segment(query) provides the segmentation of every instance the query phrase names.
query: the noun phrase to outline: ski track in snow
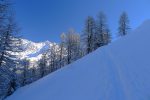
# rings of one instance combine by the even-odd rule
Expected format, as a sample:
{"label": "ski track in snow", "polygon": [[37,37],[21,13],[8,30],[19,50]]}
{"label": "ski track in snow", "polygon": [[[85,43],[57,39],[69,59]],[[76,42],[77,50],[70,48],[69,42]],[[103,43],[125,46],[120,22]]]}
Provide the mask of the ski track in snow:
{"label": "ski track in snow", "polygon": [[[124,100],[132,100],[131,97],[131,93],[129,92],[131,92],[128,87],[130,86],[128,85],[130,85],[128,80],[127,80],[126,76],[121,68],[126,66],[124,64],[124,66],[120,63],[122,62],[118,62],[118,59],[115,54],[114,56],[112,52],[110,51],[112,50],[107,50],[109,49],[105,50],[106,54],[106,55],[109,59],[108,63],[112,63],[113,66],[108,66],[111,72],[109,73],[112,78],[112,83],[114,83],[114,87],[116,91],[113,92],[117,94],[114,96],[118,96],[114,99],[119,100],[121,100],[121,98]],[[124,95],[126,96],[123,96],[127,98],[122,98],[123,95]]]}

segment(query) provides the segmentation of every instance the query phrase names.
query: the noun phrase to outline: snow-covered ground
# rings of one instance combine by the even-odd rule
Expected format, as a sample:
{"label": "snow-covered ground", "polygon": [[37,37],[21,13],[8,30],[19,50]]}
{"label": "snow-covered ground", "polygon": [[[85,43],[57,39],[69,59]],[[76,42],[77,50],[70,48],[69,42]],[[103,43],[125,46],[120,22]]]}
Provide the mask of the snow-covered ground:
{"label": "snow-covered ground", "polygon": [[150,100],[150,20],[145,22],[132,33],[124,37],[119,39],[107,46],[101,48],[81,59],[72,64],[57,71],[30,85],[23,87],[19,89],[11,96],[5,100]]}

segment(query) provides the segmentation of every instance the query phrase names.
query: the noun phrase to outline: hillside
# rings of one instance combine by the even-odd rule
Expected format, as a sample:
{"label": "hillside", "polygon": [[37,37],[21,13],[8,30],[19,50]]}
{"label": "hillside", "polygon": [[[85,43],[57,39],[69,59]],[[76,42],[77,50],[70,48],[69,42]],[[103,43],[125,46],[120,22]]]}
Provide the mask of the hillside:
{"label": "hillside", "polygon": [[150,98],[150,61],[150,28],[149,30],[150,24],[150,20],[146,21],[132,33],[114,42],[107,46],[101,48],[70,65],[53,73],[34,83],[19,89],[11,96],[5,100],[149,100]]}

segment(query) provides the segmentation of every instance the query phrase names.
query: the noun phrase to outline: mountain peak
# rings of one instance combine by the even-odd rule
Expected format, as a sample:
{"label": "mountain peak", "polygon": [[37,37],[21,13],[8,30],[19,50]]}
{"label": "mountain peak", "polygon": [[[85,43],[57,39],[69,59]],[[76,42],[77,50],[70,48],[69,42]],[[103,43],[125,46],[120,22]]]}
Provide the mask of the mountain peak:
{"label": "mountain peak", "polygon": [[28,59],[32,61],[38,61],[41,57],[41,55],[49,49],[55,44],[57,43],[53,43],[47,40],[48,41],[42,42],[33,42],[29,40],[25,39],[20,39],[22,40],[22,44],[23,52],[22,52],[17,55],[20,55],[21,59],[27,58]]}

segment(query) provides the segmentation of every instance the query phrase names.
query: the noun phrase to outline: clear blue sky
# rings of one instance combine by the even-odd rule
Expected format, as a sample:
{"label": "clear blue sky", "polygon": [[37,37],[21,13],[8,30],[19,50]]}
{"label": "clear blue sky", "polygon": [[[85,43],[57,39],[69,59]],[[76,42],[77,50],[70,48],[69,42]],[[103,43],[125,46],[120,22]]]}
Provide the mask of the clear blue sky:
{"label": "clear blue sky", "polygon": [[69,28],[74,28],[76,31],[81,33],[83,30],[84,25],[86,17],[90,15],[94,17],[101,11],[105,12],[107,16],[110,29],[113,34],[117,32],[117,28],[118,22],[119,17],[122,12],[122,11],[126,11],[128,13],[130,20],[132,30],[133,29],[139,25],[145,20],[150,18],[150,0],[13,0],[14,2],[14,8],[16,12],[16,19],[18,23],[22,30],[21,31],[24,38],[34,41],[42,41],[49,40],[54,42],[58,42],[59,40],[59,36],[62,32],[66,32]]}

